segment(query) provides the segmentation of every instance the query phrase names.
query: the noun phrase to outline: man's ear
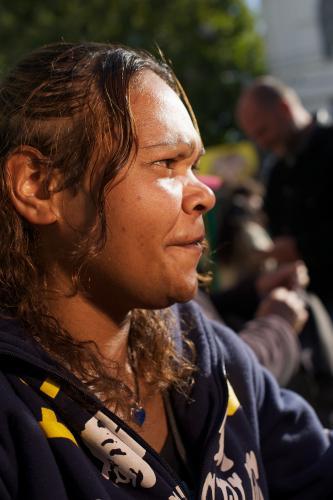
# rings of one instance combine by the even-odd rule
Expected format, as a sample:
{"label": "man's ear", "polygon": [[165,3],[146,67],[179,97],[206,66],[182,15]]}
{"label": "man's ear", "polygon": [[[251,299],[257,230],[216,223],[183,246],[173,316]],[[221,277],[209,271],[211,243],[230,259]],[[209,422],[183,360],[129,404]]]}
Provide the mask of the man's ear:
{"label": "man's ear", "polygon": [[23,146],[10,154],[5,165],[8,185],[9,185],[12,202],[19,214],[32,224],[39,225],[45,225],[54,223],[58,217],[52,194],[49,184],[46,177],[46,170],[42,160],[45,159],[39,151],[29,146]]}

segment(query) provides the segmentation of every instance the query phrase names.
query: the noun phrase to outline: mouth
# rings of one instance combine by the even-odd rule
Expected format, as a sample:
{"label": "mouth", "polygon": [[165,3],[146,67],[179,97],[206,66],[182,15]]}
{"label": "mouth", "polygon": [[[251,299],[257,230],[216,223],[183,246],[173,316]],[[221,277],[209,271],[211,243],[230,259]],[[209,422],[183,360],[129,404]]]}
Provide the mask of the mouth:
{"label": "mouth", "polygon": [[168,246],[173,247],[183,248],[185,250],[194,250],[201,253],[207,248],[207,240],[206,240],[204,235],[200,235],[200,236],[192,238],[189,238],[177,240],[168,245]]}

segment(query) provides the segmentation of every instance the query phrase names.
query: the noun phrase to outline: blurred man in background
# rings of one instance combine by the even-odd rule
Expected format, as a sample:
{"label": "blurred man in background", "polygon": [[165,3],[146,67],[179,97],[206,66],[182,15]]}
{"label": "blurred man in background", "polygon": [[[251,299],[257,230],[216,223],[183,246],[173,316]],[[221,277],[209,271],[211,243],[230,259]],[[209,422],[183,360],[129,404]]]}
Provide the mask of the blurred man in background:
{"label": "blurred man in background", "polygon": [[304,260],[308,268],[310,277],[310,288],[323,300],[332,317],[333,313],[333,239],[332,235],[333,225],[333,208],[332,204],[333,182],[333,126],[328,123],[321,123],[319,116],[313,116],[305,109],[296,93],[290,88],[272,77],[263,77],[256,80],[241,94],[237,108],[237,116],[239,124],[249,138],[255,142],[260,149],[272,153],[271,167],[267,180],[267,189],[264,206],[268,219],[269,230],[274,240],[274,249],[272,253],[278,263],[294,261],[300,258]]}

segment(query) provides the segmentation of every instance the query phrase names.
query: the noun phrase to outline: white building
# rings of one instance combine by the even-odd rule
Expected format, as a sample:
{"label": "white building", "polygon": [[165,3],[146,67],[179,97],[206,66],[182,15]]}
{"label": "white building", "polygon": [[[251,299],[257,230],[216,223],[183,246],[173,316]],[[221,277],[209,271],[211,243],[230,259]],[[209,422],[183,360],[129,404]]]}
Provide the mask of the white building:
{"label": "white building", "polygon": [[294,88],[301,98],[305,106],[312,111],[324,106],[332,112],[333,106],[333,0],[261,0],[261,11],[264,22],[264,31],[267,44],[267,51],[269,70],[272,74]]}

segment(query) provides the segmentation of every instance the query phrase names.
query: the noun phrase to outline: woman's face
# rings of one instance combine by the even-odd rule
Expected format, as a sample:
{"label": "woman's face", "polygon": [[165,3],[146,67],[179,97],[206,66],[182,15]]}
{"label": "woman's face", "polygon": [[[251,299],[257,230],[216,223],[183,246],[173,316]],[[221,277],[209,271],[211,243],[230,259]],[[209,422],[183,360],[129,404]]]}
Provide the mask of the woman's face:
{"label": "woman's face", "polygon": [[195,167],[202,153],[202,143],[183,104],[174,91],[159,77],[151,71],[146,71],[132,85],[130,92],[130,101],[138,138],[138,153],[132,162],[120,172],[107,188],[106,204],[107,242],[102,252],[91,261],[88,270],[87,288],[91,298],[109,308],[124,310],[141,307],[146,308],[161,308],[176,302],[186,301],[192,298],[197,288],[196,267],[201,256],[204,233],[203,214],[214,206],[215,199],[211,190],[201,183],[196,176]]}

